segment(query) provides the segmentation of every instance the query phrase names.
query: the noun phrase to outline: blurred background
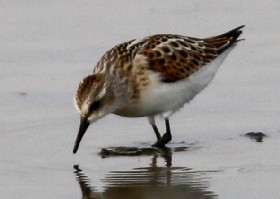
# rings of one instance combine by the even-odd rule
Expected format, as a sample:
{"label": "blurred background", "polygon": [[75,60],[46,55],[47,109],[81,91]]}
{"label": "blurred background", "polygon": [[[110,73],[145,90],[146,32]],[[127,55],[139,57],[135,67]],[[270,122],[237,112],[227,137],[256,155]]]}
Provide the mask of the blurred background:
{"label": "blurred background", "polygon": [[[215,0],[207,2],[202,0],[185,1],[181,0],[144,0],[140,2],[125,0],[86,1],[62,0],[58,1],[10,0],[0,0],[0,118],[0,144],[1,148],[0,163],[0,198],[123,198],[127,192],[133,192],[141,198],[162,198],[162,193],[169,193],[171,199],[178,192],[177,198],[270,198],[279,198],[280,157],[278,153],[280,149],[280,97],[279,86],[280,69],[279,65],[280,39],[280,2],[275,0],[249,2],[245,1],[229,1]],[[79,125],[79,117],[73,105],[74,94],[81,79],[92,72],[93,68],[102,55],[116,44],[136,38],[158,33],[171,33],[196,37],[206,37],[223,33],[242,24],[246,25],[241,38],[246,38],[229,55],[220,68],[212,83],[199,95],[171,118],[173,140],[170,144],[168,152],[155,150],[138,155],[110,157],[103,159],[99,154],[102,148],[116,150],[122,147],[127,151],[149,147],[155,140],[154,133],[145,118],[130,119],[113,116],[108,116],[91,126],[84,138],[79,151],[76,155],[72,155],[72,149]],[[260,143],[243,136],[248,132],[263,132],[266,136]],[[151,178],[135,176],[132,171],[138,174],[143,173]],[[164,123],[159,119],[158,123],[163,131]],[[113,194],[105,194],[114,189]],[[126,174],[120,175],[120,170]],[[113,178],[111,173],[117,173]]]}

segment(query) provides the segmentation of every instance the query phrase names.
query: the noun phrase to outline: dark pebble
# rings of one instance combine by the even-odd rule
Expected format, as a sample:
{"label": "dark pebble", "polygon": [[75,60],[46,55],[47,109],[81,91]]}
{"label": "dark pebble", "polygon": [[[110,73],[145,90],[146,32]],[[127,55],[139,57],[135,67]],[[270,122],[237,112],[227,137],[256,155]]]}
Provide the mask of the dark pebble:
{"label": "dark pebble", "polygon": [[257,142],[263,142],[263,138],[267,136],[263,133],[261,132],[249,132],[244,135],[252,139],[253,139]]}

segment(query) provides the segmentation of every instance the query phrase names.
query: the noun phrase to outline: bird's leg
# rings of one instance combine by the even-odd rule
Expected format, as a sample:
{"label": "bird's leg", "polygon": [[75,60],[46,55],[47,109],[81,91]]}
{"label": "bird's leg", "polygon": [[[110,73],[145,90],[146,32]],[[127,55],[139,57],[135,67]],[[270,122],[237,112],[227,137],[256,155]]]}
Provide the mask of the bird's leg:
{"label": "bird's leg", "polygon": [[161,138],[161,136],[155,123],[155,118],[153,117],[148,117],[149,122],[153,128],[154,131],[156,135],[158,142]]}
{"label": "bird's leg", "polygon": [[160,138],[161,139],[157,141],[153,146],[158,147],[164,147],[166,143],[167,143],[172,140],[171,129],[170,131],[170,126],[168,118],[165,118],[166,129],[166,133]]}
{"label": "bird's leg", "polygon": [[152,125],[152,126],[157,138],[157,140],[160,140],[161,138],[161,136],[156,125]]}

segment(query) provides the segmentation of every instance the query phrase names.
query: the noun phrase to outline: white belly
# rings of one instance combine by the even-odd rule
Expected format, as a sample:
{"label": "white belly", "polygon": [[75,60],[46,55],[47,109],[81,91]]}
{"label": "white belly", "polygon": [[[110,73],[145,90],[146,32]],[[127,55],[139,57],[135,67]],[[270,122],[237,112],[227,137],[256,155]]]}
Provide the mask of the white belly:
{"label": "white belly", "polygon": [[128,105],[122,112],[125,114],[119,113],[115,113],[122,116],[131,117],[141,117],[159,115],[163,115],[167,117],[174,112],[180,108],[186,103],[190,101],[211,82],[220,65],[230,50],[227,50],[212,62],[201,69],[189,77],[173,83],[165,83],[160,81],[159,75],[151,71],[150,79],[152,83],[145,91],[141,93],[141,98],[140,103]]}

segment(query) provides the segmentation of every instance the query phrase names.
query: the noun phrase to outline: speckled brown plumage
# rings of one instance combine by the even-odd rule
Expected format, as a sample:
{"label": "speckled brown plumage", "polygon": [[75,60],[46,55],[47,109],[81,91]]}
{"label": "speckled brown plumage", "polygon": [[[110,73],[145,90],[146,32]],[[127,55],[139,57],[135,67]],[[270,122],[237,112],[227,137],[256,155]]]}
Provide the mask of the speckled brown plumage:
{"label": "speckled brown plumage", "polygon": [[90,88],[86,85],[92,85],[94,81],[113,81],[116,79],[120,82],[131,85],[128,91],[131,95],[131,99],[138,99],[140,95],[140,90],[149,85],[150,81],[148,74],[150,70],[160,75],[163,82],[174,82],[188,77],[202,68],[207,64],[211,62],[220,54],[235,43],[242,31],[240,29],[244,26],[240,26],[224,34],[219,35],[202,39],[177,35],[167,34],[160,34],[147,37],[140,39],[136,39],[126,42],[120,44],[105,53],[101,58],[94,69],[92,74],[104,74],[104,80],[102,80],[100,75],[95,76],[90,76],[84,79],[79,88],[76,97],[77,105],[81,106],[83,99]]}
{"label": "speckled brown plumage", "polygon": [[[207,64],[214,60],[217,56],[236,42],[238,37],[242,33],[241,29],[243,25],[224,34],[202,39],[177,35],[165,34],[160,34],[147,37],[138,41],[134,40],[120,44],[107,52],[105,54],[100,60],[94,70],[94,73],[97,72],[108,70],[112,67],[125,69],[125,68],[132,69],[132,67],[140,67],[136,65],[132,65],[134,58],[138,55],[143,55],[147,61],[149,69],[162,75],[162,80],[166,82],[173,82],[189,76]],[[125,72],[131,71],[129,70]]]}
{"label": "speckled brown plumage", "polygon": [[102,88],[102,83],[103,85],[105,80],[103,75],[99,74],[92,74],[94,75],[90,75],[83,79],[84,80],[80,82],[79,87],[76,93],[75,97],[76,103],[79,109],[82,109],[83,102],[87,99],[90,100],[88,95],[92,90],[96,90],[95,95],[89,97],[95,98],[99,92]]}
{"label": "speckled brown plumage", "polygon": [[[124,117],[148,117],[149,121],[152,126],[157,138],[157,142],[152,146],[162,147],[172,139],[169,121],[169,116],[184,106],[185,103],[189,102],[211,82],[215,75],[220,65],[228,53],[227,49],[231,48],[237,41],[238,36],[242,33],[240,26],[224,34],[219,35],[202,39],[177,35],[167,34],[161,34],[149,36],[141,39],[132,40],[118,45],[105,53],[101,58],[94,69],[93,74],[86,77],[82,80],[76,93],[75,100],[76,107],[79,112],[81,119],[79,130],[74,146],[73,153],[77,152],[81,140],[89,125],[108,114],[112,113]],[[155,123],[155,117],[159,115],[165,118],[166,133],[161,136]]]}

